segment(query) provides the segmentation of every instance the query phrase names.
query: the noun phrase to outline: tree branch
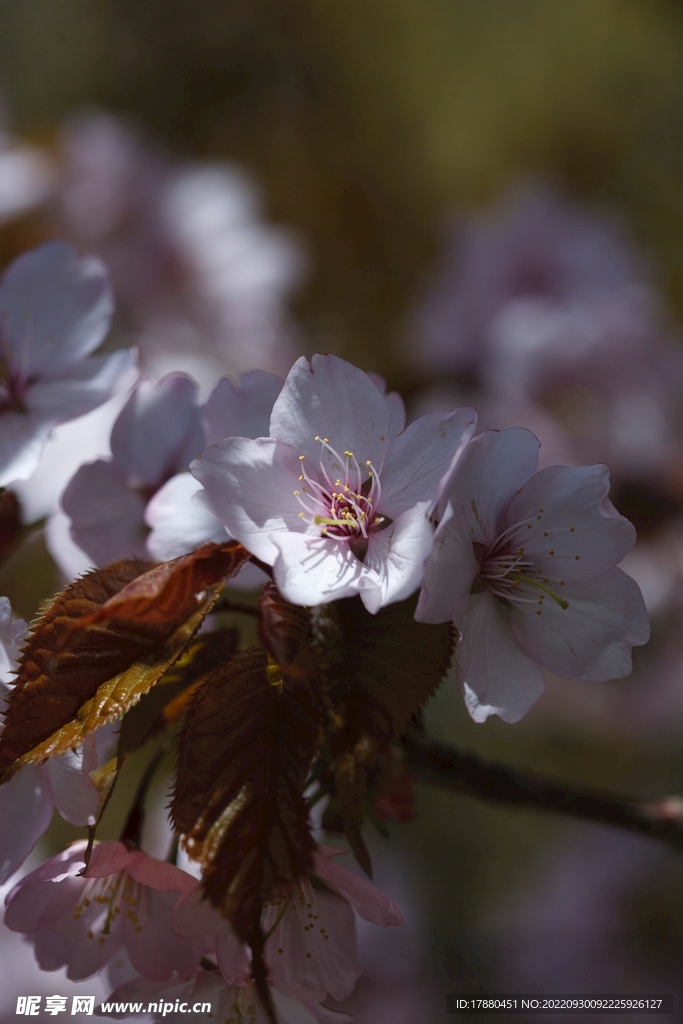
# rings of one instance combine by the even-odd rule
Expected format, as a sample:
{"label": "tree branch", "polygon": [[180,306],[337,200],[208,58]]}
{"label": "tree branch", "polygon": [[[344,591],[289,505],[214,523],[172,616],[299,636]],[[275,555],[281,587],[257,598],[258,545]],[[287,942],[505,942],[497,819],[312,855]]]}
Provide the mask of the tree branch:
{"label": "tree branch", "polygon": [[475,754],[462,752],[448,745],[436,741],[417,729],[412,729],[402,740],[408,765],[415,780],[443,789],[513,806],[557,813],[627,829],[669,843],[679,850],[683,850],[683,798],[676,796],[646,800],[548,779],[534,773],[522,772],[501,764],[486,761]]}

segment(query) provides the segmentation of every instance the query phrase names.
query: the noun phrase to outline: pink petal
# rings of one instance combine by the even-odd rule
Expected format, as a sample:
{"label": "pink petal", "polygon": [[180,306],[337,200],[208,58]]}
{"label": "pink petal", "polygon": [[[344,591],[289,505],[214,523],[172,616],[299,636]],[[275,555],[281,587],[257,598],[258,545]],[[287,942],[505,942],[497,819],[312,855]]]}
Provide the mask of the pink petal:
{"label": "pink petal", "polygon": [[353,553],[347,543],[315,535],[283,532],[272,535],[272,541],[279,554],[274,563],[275,580],[284,597],[295,604],[316,605],[324,602],[354,595],[358,592],[360,579],[364,571],[363,565]]}
{"label": "pink petal", "polygon": [[2,412],[0,416],[0,486],[4,487],[16,480],[27,480],[37,468],[46,441],[55,422],[53,418],[37,414]]}
{"label": "pink petal", "polygon": [[123,931],[121,917],[112,922],[109,933],[103,934],[102,925],[107,912],[107,908],[94,903],[79,917],[74,917],[72,913],[67,913],[49,927],[44,927],[27,937],[34,947],[35,958],[42,970],[51,971],[66,967],[68,979],[82,980],[99,972],[123,946]]}
{"label": "pink petal", "polygon": [[147,548],[153,558],[163,561],[172,559],[193,550],[203,543],[211,541],[220,542],[228,537],[227,529],[218,520],[192,501],[195,494],[202,489],[200,483],[187,471],[173,476],[153,496],[145,509],[144,518],[151,531],[147,539]]}
{"label": "pink petal", "polygon": [[511,629],[509,611],[487,591],[470,597],[465,614],[456,624],[462,632],[462,638],[456,650],[457,675],[464,693],[465,702],[474,721],[483,723],[491,714],[498,714],[504,721],[512,723],[521,719],[541,695],[546,685],[541,666],[522,649]]}
{"label": "pink petal", "polygon": [[204,446],[204,438],[197,401],[198,388],[194,381],[181,373],[171,373],[157,383],[145,380],[141,381],[122,410],[113,427],[111,437],[111,449],[115,464],[129,486],[158,487],[169,474],[183,470]]}
{"label": "pink petal", "polygon": [[208,446],[229,437],[238,436],[252,439],[268,436],[270,419],[273,406],[283,386],[283,378],[261,370],[252,370],[241,375],[237,383],[228,378],[221,378],[212,393],[203,409],[203,418]]}
{"label": "pink petal", "polygon": [[45,418],[49,417],[54,424],[63,423],[90,412],[110,399],[114,393],[129,385],[136,374],[136,352],[131,349],[122,349],[105,356],[92,357],[74,365],[65,368],[61,376],[53,378],[40,378],[26,389],[24,401],[29,411]]}
{"label": "pink petal", "polygon": [[98,460],[80,467],[66,488],[62,497],[62,507],[71,520],[71,534],[74,541],[97,565],[105,565],[112,561],[128,557],[142,557],[146,554],[144,540],[144,499],[137,493],[129,489],[119,475],[113,462]]}
{"label": "pink petal", "polygon": [[[308,1007],[298,1000],[294,1000],[289,996],[272,988],[271,993],[273,1002],[281,1024],[319,1024],[320,1018],[314,1015],[314,1007]],[[347,1015],[336,1015],[336,1020],[341,1022],[351,1020]]]}
{"label": "pink petal", "polygon": [[[82,894],[85,883],[75,873],[70,877],[63,877],[58,881],[50,879],[41,883],[34,881],[25,885],[18,883],[6,898],[5,925],[12,930],[25,934],[36,932],[52,927],[65,917],[70,917]],[[77,871],[82,867],[82,863],[77,866]]]}
{"label": "pink petal", "polygon": [[386,380],[378,374],[373,372],[368,372],[367,375],[376,386],[384,398],[388,408],[390,417],[390,433],[393,438],[405,429],[406,421],[406,413],[405,404],[402,398],[398,392],[394,392],[386,393]]}
{"label": "pink petal", "polygon": [[394,519],[418,503],[426,501],[436,501],[440,481],[449,470],[472,436],[476,427],[477,414],[474,409],[462,408],[449,413],[430,413],[411,423],[398,437],[394,438],[381,473],[382,494],[379,511]]}
{"label": "pink petal", "polygon": [[384,395],[385,401],[389,410],[390,418],[390,433],[393,438],[404,431],[406,422],[406,413],[404,401],[398,392],[391,392]]}
{"label": "pink petal", "polygon": [[171,928],[173,911],[177,898],[176,892],[159,892],[146,887],[141,896],[136,920],[125,918],[125,943],[131,962],[135,969],[145,976],[157,980],[164,980],[176,973],[182,978],[190,978],[198,970],[202,953],[202,939],[179,936]]}
{"label": "pink petal", "polygon": [[64,578],[68,581],[74,580],[94,567],[94,559],[83,551],[73,540],[71,536],[71,519],[63,511],[59,510],[48,518],[45,528],[45,541],[50,554],[56,563]]}
{"label": "pink petal", "polygon": [[630,522],[618,514],[607,497],[609,489],[609,471],[605,466],[576,467],[553,466],[540,471],[528,481],[511,503],[508,512],[509,525],[532,516],[529,529],[524,530],[524,553],[546,576],[578,582],[594,578],[613,568],[632,548],[636,539],[635,529]]}
{"label": "pink petal", "polygon": [[402,912],[392,900],[371,883],[331,860],[333,856],[346,852],[327,847],[321,847],[313,856],[317,872],[327,884],[347,900],[364,919],[382,926],[401,926],[405,924],[405,918]]}
{"label": "pink petal", "polygon": [[63,818],[75,825],[82,827],[94,824],[99,806],[99,794],[89,775],[97,766],[97,757],[94,736],[90,735],[76,751],[69,751],[63,755],[49,759],[42,769],[48,774],[56,807]]}
{"label": "pink petal", "polygon": [[216,934],[226,928],[226,919],[203,897],[203,891],[200,886],[196,884],[195,888],[182,895],[175,906],[173,918],[173,930],[179,935],[194,937]]}
{"label": "pink petal", "polygon": [[461,504],[452,505],[449,501],[435,535],[432,552],[425,566],[425,574],[415,615],[417,621],[431,623],[459,621],[464,610],[463,604],[468,601],[473,582],[479,571],[479,566],[470,537],[468,521]]}
{"label": "pink petal", "polygon": [[95,845],[93,849],[87,869],[84,873],[84,877],[93,878],[104,877],[126,869],[133,859],[137,856],[136,852],[129,850],[123,843],[116,841],[106,841]]}
{"label": "pink petal", "polygon": [[[362,969],[358,956],[354,914],[347,902],[336,894],[315,890],[315,906],[305,913],[306,926],[314,925],[306,932],[293,898],[276,930],[266,944],[265,957],[273,985],[281,991],[300,999],[321,1000],[328,994],[341,1001],[349,995]],[[263,923],[264,929],[273,923],[267,914]],[[271,914],[277,916],[279,908],[270,908]],[[307,913],[316,914],[312,921],[308,918]]]}
{"label": "pink petal", "polygon": [[402,514],[386,529],[371,535],[358,586],[358,590],[366,608],[374,614],[383,606],[403,599],[416,591],[423,579],[425,564],[432,550],[434,533],[428,514],[430,502],[421,502]]}
{"label": "pink petal", "polygon": [[310,366],[303,356],[292,367],[273,409],[269,435],[295,448],[297,456],[303,454],[317,465],[321,457],[321,446],[314,437],[328,438],[330,446],[342,456],[345,450],[352,450],[362,465],[369,460],[381,471],[390,440],[390,418],[388,406],[375,384],[363,371],[334,355],[313,355]]}
{"label": "pink petal", "polygon": [[63,242],[49,242],[22,255],[11,264],[0,283],[0,318],[4,323],[3,331],[10,347],[10,365],[35,375],[81,359],[99,347],[107,332],[113,311],[113,298],[104,264],[94,257],[78,258],[74,248]]}
{"label": "pink petal", "polygon": [[49,782],[44,777],[42,768],[28,764],[0,788],[0,819],[2,826],[0,833],[0,884],[4,883],[21,865],[50,824],[53,813],[53,796]]}
{"label": "pink petal", "polygon": [[204,509],[222,522],[233,536],[258,557],[272,566],[278,556],[278,550],[271,535],[290,531],[302,532],[301,507],[293,493],[299,485],[300,463],[297,452],[273,439],[254,439],[230,438],[207,449],[191,464],[190,471],[205,487],[194,500]]}
{"label": "pink petal", "polygon": [[216,939],[216,951],[217,963],[222,976],[228,985],[245,984],[251,974],[251,963],[247,948],[235,935],[232,929],[223,918],[223,927]]}
{"label": "pink petal", "polygon": [[640,590],[634,580],[616,567],[595,580],[577,583],[567,583],[561,590],[562,597],[570,603],[565,610],[549,597],[544,601],[541,615],[513,608],[511,612],[512,629],[520,644],[529,655],[558,675],[598,681],[623,677],[631,673],[631,648],[648,642],[650,631],[648,617]]}
{"label": "pink petal", "polygon": [[125,867],[128,874],[137,881],[158,891],[180,893],[188,892],[197,886],[196,878],[172,864],[148,856],[140,851],[136,851]]}
{"label": "pink petal", "polygon": [[461,504],[468,522],[472,541],[491,544],[503,529],[503,517],[513,496],[535,471],[538,457],[539,441],[533,434],[521,428],[512,428],[501,431],[486,431],[474,437],[444,482],[439,508],[442,513],[448,501]]}

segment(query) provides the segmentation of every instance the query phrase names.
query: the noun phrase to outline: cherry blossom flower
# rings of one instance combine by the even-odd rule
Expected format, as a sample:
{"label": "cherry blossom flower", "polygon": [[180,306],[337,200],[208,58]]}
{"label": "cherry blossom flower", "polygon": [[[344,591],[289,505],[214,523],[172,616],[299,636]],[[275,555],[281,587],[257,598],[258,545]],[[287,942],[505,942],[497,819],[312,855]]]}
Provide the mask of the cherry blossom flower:
{"label": "cherry blossom flower", "polygon": [[[61,756],[52,758],[42,765],[28,765],[21,769],[7,782],[0,786],[0,884],[4,883],[21,865],[50,824],[55,806],[64,819],[82,828],[94,823],[99,801],[98,793],[89,775],[98,765],[94,736],[90,736],[82,746]],[[6,694],[11,687],[14,672],[16,668],[20,644],[28,628],[23,620],[12,621],[10,602],[6,597],[0,597],[0,709],[4,706]]]}
{"label": "cherry blossom flower", "polygon": [[54,426],[85,414],[106,401],[129,374],[134,362],[133,350],[122,350],[103,356],[87,358],[103,341],[111,320],[113,304],[105,267],[94,257],[78,258],[71,245],[52,241],[19,257],[6,271],[0,286],[0,487],[16,479],[27,479],[36,467],[45,442]]}
{"label": "cherry blossom flower", "polygon": [[179,895],[198,885],[196,879],[169,863],[154,859],[139,851],[130,850],[120,842],[105,842],[95,846],[87,870],[83,876],[85,841],[80,841],[45,862],[19,882],[8,895],[5,923],[11,929],[25,934],[34,947],[37,962],[43,970],[56,970],[67,965],[67,977],[76,980],[90,977],[100,969],[124,946],[135,969],[146,977],[161,981],[172,977],[175,971],[181,978],[193,977],[199,966],[202,950],[201,941],[176,935],[171,928],[172,912]]}
{"label": "cherry blossom flower", "polygon": [[[281,991],[305,1001],[320,1001],[328,995],[341,1001],[350,994],[362,970],[358,954],[354,910],[366,920],[385,927],[403,925],[405,921],[402,913],[392,900],[370,883],[331,860],[345,851],[320,845],[314,856],[315,872],[310,879],[302,879],[298,888],[289,898],[275,899],[264,908],[262,927],[268,937],[265,947],[265,959],[272,984]],[[226,921],[202,897],[201,889],[197,888],[181,898],[174,913],[173,927],[179,934],[198,936],[212,933],[216,935],[216,952],[218,967],[227,984],[238,984],[247,973],[249,963],[246,949],[239,941]]]}
{"label": "cherry blossom flower", "polygon": [[484,213],[465,215],[448,230],[446,255],[440,272],[425,293],[416,314],[416,328],[421,343],[412,349],[419,359],[438,369],[448,366],[473,369],[487,360],[490,323],[510,304],[520,300],[550,303],[565,308],[593,296],[615,294],[643,281],[645,274],[641,259],[608,218],[596,216],[565,199],[558,191],[539,182],[513,189],[495,208]]}
{"label": "cherry blossom flower", "polygon": [[[240,984],[228,985],[215,970],[200,970],[196,976],[186,981],[175,978],[166,982],[154,982],[144,978],[136,978],[119,985],[109,996],[106,1016],[122,1019],[128,1017],[128,1011],[116,1010],[111,1004],[128,1004],[135,1002],[157,1005],[157,1009],[151,1011],[153,1020],[182,1021],[191,1010],[193,1019],[203,1021],[219,1021],[223,1024],[269,1024],[269,1019],[260,1001],[254,985],[246,977]],[[271,987],[270,993],[280,1024],[343,1024],[353,1019],[346,1015],[310,1001],[299,1001]],[[210,1004],[210,1011],[202,1011],[201,1004]],[[99,1015],[105,1015],[101,1006],[97,1011]]]}
{"label": "cherry blossom flower", "polygon": [[641,593],[635,581],[615,567],[634,545],[635,529],[617,513],[607,496],[610,478],[604,465],[578,468],[554,466],[535,473],[539,443],[532,433],[522,429],[483,432],[474,438],[444,484],[438,511],[440,521],[415,617],[424,622],[454,621],[462,634],[456,652],[457,673],[472,717],[480,722],[495,713],[511,723],[520,719],[544,690],[543,666],[559,676],[596,681],[620,678],[631,672],[631,648],[648,642],[649,624]]}
{"label": "cherry blossom flower", "polygon": [[418,588],[434,535],[427,515],[436,500],[439,482],[474,431],[476,413],[470,408],[424,416],[396,435],[392,434],[392,406],[369,376],[334,355],[317,355],[310,365],[303,357],[295,363],[274,406],[270,422],[270,436],[254,439],[231,437],[207,449],[189,468],[205,489],[194,499],[224,523],[230,533],[257,557],[274,568],[275,579],[283,595],[294,603],[311,605],[358,594],[371,612],[408,596]]}
{"label": "cherry blossom flower", "polygon": [[[191,500],[201,485],[185,470],[191,458],[205,446],[233,433],[254,436],[267,431],[271,409],[283,383],[281,377],[259,370],[245,373],[236,382],[222,377],[203,408],[197,404],[197,385],[183,374],[171,374],[158,383],[142,380],[116,420],[111,433],[111,457],[80,465],[62,496],[63,511],[51,518],[47,534],[48,547],[68,579],[94,565],[103,565],[120,558],[136,556],[167,560],[190,551],[206,541],[223,541],[229,536],[223,524]],[[266,580],[262,570],[248,564],[231,584],[239,589],[252,589]]]}

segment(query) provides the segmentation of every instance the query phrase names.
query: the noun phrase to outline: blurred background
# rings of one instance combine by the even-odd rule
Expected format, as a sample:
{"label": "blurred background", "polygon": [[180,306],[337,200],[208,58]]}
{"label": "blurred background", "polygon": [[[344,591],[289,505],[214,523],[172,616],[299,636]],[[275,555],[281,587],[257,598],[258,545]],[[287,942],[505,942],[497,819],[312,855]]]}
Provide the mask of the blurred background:
{"label": "blurred background", "polygon": [[[172,369],[192,374],[206,396],[220,375],[259,367],[283,374],[297,355],[330,350],[384,376],[405,397],[411,415],[464,402],[478,406],[484,427],[528,426],[542,439],[542,464],[607,462],[612,471],[614,503],[637,524],[639,542],[624,566],[642,586],[653,620],[653,641],[636,653],[633,677],[604,685],[550,679],[547,694],[519,725],[471,723],[453,681],[446,682],[427,714],[437,736],[501,761],[568,779],[644,795],[683,793],[683,344],[683,6],[676,0],[128,0],[0,0],[0,263],[46,238],[65,237],[108,263],[117,296],[117,315],[107,347],[138,344],[144,372],[156,379]],[[376,880],[402,905],[410,921],[405,930],[362,930],[366,974],[347,1006],[360,1024],[443,1024],[446,992],[683,992],[683,878],[680,857],[645,839],[556,817],[506,810],[419,788],[414,821],[390,823],[391,840],[375,839]],[[0,564],[0,590],[27,619],[64,579],[59,493],[81,462],[107,454],[109,429],[121,406],[114,404],[58,430],[34,479],[16,489],[25,530]],[[14,982],[0,982],[0,1019],[14,1019]],[[5,962],[30,972],[15,937],[4,934]],[[63,977],[32,975],[35,992],[68,991]],[[40,857],[61,844],[69,831],[59,825],[41,846]]]}

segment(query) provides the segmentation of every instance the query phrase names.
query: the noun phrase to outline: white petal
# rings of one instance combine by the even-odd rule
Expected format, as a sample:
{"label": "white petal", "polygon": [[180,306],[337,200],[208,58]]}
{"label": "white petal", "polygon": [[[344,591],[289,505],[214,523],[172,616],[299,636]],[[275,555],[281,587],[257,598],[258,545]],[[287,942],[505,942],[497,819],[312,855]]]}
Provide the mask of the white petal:
{"label": "white petal", "polygon": [[588,467],[553,466],[540,471],[529,480],[510,504],[507,517],[510,524],[532,517],[523,537],[525,554],[546,576],[569,581],[580,581],[595,578],[618,564],[634,545],[637,535],[632,524],[618,513],[607,497],[609,489],[609,472],[606,466],[596,465]]}
{"label": "white petal", "polygon": [[80,748],[68,751],[66,754],[49,759],[43,769],[48,773],[55,803],[62,817],[73,824],[82,827],[95,824],[99,803],[99,796],[96,788],[88,774],[97,767],[97,757],[93,735],[89,736]]}
{"label": "white petal", "polygon": [[463,637],[456,650],[457,675],[463,690],[466,704],[474,721],[483,722],[494,713],[510,724],[519,721],[542,694],[545,684],[541,666],[522,650],[511,629],[508,610],[488,592],[471,596],[464,617],[457,624]]}
{"label": "white petal", "polygon": [[39,465],[29,480],[13,484],[13,489],[21,502],[23,521],[30,523],[49,516],[59,510],[59,501],[66,486],[78,468],[84,463],[111,456],[110,439],[111,429],[126,399],[125,390],[86,415],[55,427],[42,453]]}
{"label": "white petal", "polygon": [[224,541],[228,536],[227,530],[218,520],[192,501],[193,496],[201,489],[201,484],[188,472],[175,475],[152,497],[145,510],[144,518],[151,531],[147,539],[147,548],[152,557],[160,561],[169,560],[191,551],[203,543]]}
{"label": "white petal", "polygon": [[290,531],[301,533],[306,528],[300,516],[302,509],[293,492],[299,487],[300,463],[297,453],[287,446],[273,439],[246,439],[235,437],[223,441],[205,450],[190,466],[191,473],[203,484],[204,490],[199,492],[194,499],[201,507],[221,521],[232,535],[254,555],[272,565],[280,553],[271,535]]}
{"label": "white petal", "polygon": [[11,604],[8,598],[3,596],[0,600],[0,685],[0,690],[6,685],[14,682],[14,674],[18,661],[20,645],[28,630],[27,624],[23,619],[12,620]]}
{"label": "white petal", "polygon": [[568,583],[561,589],[562,597],[570,603],[565,610],[549,597],[544,600],[541,615],[513,608],[510,621],[515,635],[527,653],[553,672],[561,676],[599,681],[623,677],[631,673],[631,648],[648,642],[650,630],[646,609],[638,585],[628,576],[616,567],[597,579],[584,582]]}
{"label": "white petal", "polygon": [[458,622],[463,608],[463,602],[469,598],[473,582],[479,571],[479,566],[470,537],[468,524],[462,505],[456,504],[454,508],[449,502],[435,535],[432,553],[427,562],[421,591],[415,615],[417,621],[432,623],[451,621]]}
{"label": "white petal", "polygon": [[113,463],[105,460],[98,460],[80,467],[62,495],[62,508],[71,520],[71,536],[75,543],[100,567],[120,558],[145,556],[144,500],[140,495],[126,487],[120,478]]}
{"label": "white petal", "polygon": [[110,399],[115,392],[127,386],[136,372],[136,352],[131,349],[123,349],[104,356],[92,357],[68,368],[62,376],[41,378],[26,390],[25,403],[30,412],[51,419],[53,425],[66,422],[89,412]]}
{"label": "white petal", "polygon": [[406,423],[406,411],[404,401],[398,392],[391,392],[384,396],[390,413],[390,433],[393,438],[404,431]]}
{"label": "white petal", "polygon": [[402,600],[416,591],[422,581],[425,563],[431,553],[434,533],[428,517],[429,502],[422,502],[399,516],[397,520],[384,530],[371,535],[361,577],[359,581],[359,592],[366,607],[373,614],[385,605]]}
{"label": "white petal", "polygon": [[[271,989],[272,1000],[278,1015],[278,1019],[284,1024],[319,1024],[318,1018],[311,1013],[303,1004],[289,996],[274,989]],[[339,1020],[351,1020],[351,1018],[344,1015],[340,1015]]]}
{"label": "white petal", "polygon": [[203,409],[203,415],[207,444],[214,444],[227,437],[238,436],[252,439],[269,435],[270,418],[273,406],[283,386],[283,380],[279,376],[260,370],[253,370],[241,375],[237,383],[228,378],[221,378],[212,393]]}
{"label": "white petal", "polygon": [[113,311],[113,299],[105,266],[95,257],[78,258],[74,247],[62,242],[49,242],[21,256],[11,264],[0,285],[0,320],[4,320],[3,332],[10,345],[9,362],[24,374],[49,371],[86,356],[99,346],[107,333]]}
{"label": "white petal", "polygon": [[0,413],[0,488],[16,480],[26,480],[33,474],[40,460],[41,454],[55,421],[43,416],[10,412]]}
{"label": "white petal", "polygon": [[311,606],[357,594],[364,566],[351,551],[347,543],[314,535],[283,532],[272,534],[272,542],[280,554],[274,562],[275,580],[283,596],[292,603]]}
{"label": "white petal", "polygon": [[390,416],[390,433],[392,437],[398,435],[405,429],[406,421],[406,413],[405,404],[402,398],[398,392],[391,392],[387,394],[386,389],[386,382],[384,378],[378,374],[373,372],[368,372],[367,375],[373,382],[384,397],[388,407]]}
{"label": "white petal", "polygon": [[390,416],[387,404],[373,381],[361,370],[336,355],[313,355],[310,366],[303,356],[292,367],[273,409],[270,425],[270,435],[292,446],[296,451],[317,463],[321,455],[321,446],[314,437],[328,438],[330,444],[342,457],[345,450],[351,450],[363,466],[368,459],[381,471],[390,436]]}
{"label": "white petal", "polygon": [[66,580],[70,581],[95,567],[93,558],[87,554],[76,544],[71,535],[71,519],[62,511],[58,511],[49,518],[45,528],[45,542],[50,553]]}
{"label": "white petal", "polygon": [[156,383],[146,380],[141,381],[122,410],[112,430],[111,447],[113,458],[126,476],[127,482],[134,486],[156,487],[171,473],[185,470],[189,463],[205,446],[199,410],[196,403],[198,390],[196,383],[184,374],[173,373]]}
{"label": "white petal", "polygon": [[381,475],[382,492],[379,510],[393,519],[419,502],[436,500],[440,481],[447,472],[472,436],[476,426],[477,414],[474,409],[462,408],[449,413],[434,412],[421,417],[409,425],[403,433],[393,439]]}
{"label": "white petal", "polygon": [[474,541],[489,544],[495,540],[503,528],[503,516],[512,497],[535,471],[538,457],[539,441],[531,432],[521,428],[512,428],[501,431],[486,431],[474,437],[443,484],[440,509],[444,508],[448,500],[462,505],[469,524],[471,536]]}
{"label": "white petal", "polygon": [[0,831],[0,884],[4,883],[21,865],[50,824],[53,811],[53,799],[49,783],[44,777],[42,769],[34,765],[28,765],[16,773],[11,779],[0,787],[0,820],[2,824]]}

